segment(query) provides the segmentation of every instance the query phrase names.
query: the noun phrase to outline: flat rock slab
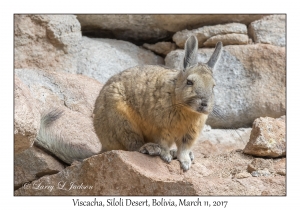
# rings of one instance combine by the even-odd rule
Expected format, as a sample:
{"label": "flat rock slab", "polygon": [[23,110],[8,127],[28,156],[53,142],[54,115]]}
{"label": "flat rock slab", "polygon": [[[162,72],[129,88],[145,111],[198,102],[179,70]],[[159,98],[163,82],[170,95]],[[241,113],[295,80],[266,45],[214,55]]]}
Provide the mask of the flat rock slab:
{"label": "flat rock slab", "polygon": [[217,35],[212,37],[208,39],[203,43],[204,47],[215,47],[217,42],[222,42],[223,46],[230,45],[244,45],[248,44],[249,39],[248,35],[242,34],[236,34],[232,33],[234,34]]}
{"label": "flat rock slab", "polygon": [[135,15],[120,14],[114,15],[110,14],[94,15],[78,14],[77,18],[81,25],[83,34],[98,37],[102,36],[135,42],[152,43],[168,38],[176,32],[186,29],[191,30],[207,25],[213,25],[236,22],[245,24],[247,25],[256,20],[258,20],[267,15],[263,15],[259,14],[255,15],[250,15],[242,14],[244,15],[233,14],[227,15],[222,14],[220,15],[216,14],[212,15],[206,14],[193,14],[186,15],[182,14],[168,15],[163,14],[151,15],[141,14],[143,15],[133,14]]}
{"label": "flat rock slab", "polygon": [[252,22],[249,26],[249,36],[252,38],[255,43],[261,43],[270,44],[283,47],[286,46],[286,15],[272,15],[263,18],[259,20]]}
{"label": "flat rock slab", "polygon": [[213,156],[206,158],[201,158],[197,156],[189,171],[183,172],[178,161],[174,160],[169,164],[165,163],[158,157],[153,157],[136,152],[118,151],[110,151],[87,159],[82,162],[75,163],[69,167],[55,175],[45,176],[15,191],[15,195],[80,195],[126,195],[130,196],[137,195],[260,195],[264,194],[279,195],[285,195],[285,177],[277,174],[271,174],[265,177],[241,176],[235,177],[236,174],[245,173],[247,166],[254,159],[250,156],[244,155],[239,152],[232,152],[228,154]]}
{"label": "flat rock slab", "polygon": [[[241,34],[247,37],[247,41],[248,39],[247,32],[247,28],[245,24],[237,23],[230,23],[222,25],[206,26],[196,29],[190,30],[186,30],[180,31],[174,34],[173,39],[177,46],[181,48],[184,48],[185,43],[188,38],[193,35],[197,36],[198,41],[198,45],[199,47],[208,46],[212,46],[211,42],[212,42],[210,39],[215,36],[221,35],[232,34]],[[204,45],[205,42],[208,42],[208,44]]]}

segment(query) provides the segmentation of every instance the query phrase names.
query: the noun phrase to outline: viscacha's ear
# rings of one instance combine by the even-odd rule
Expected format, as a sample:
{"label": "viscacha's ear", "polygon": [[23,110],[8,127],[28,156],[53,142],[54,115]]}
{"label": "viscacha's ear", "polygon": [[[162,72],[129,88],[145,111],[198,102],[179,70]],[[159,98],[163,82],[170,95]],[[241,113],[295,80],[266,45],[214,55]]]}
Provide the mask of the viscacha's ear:
{"label": "viscacha's ear", "polygon": [[218,42],[216,45],[215,49],[211,57],[207,63],[207,64],[211,69],[215,69],[214,68],[220,57],[222,52],[223,47],[222,42]]}
{"label": "viscacha's ear", "polygon": [[185,54],[183,64],[184,70],[182,71],[185,71],[185,69],[196,64],[197,62],[197,55],[198,45],[198,41],[196,37],[197,36],[192,35],[192,36],[188,38],[185,44]]}

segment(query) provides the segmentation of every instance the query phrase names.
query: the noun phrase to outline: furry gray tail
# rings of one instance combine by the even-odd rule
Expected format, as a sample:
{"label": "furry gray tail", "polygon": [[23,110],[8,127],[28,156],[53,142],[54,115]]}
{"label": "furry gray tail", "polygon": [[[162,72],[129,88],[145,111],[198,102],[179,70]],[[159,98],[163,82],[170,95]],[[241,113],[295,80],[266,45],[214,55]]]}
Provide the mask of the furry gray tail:
{"label": "furry gray tail", "polygon": [[60,154],[62,153],[58,151],[58,147],[56,146],[59,141],[57,141],[57,136],[53,133],[51,131],[51,125],[63,115],[63,111],[58,109],[56,109],[47,113],[43,113],[41,117],[40,124],[40,129],[36,139],[35,142],[36,145],[45,149],[53,154],[63,161],[70,164],[70,161],[68,161],[68,158],[63,157],[66,155]]}
{"label": "furry gray tail", "polygon": [[64,162],[70,164],[75,160],[82,161],[82,160],[95,154],[88,150],[84,148],[80,148],[80,146],[73,142],[71,138],[70,140],[67,131],[68,130],[60,130],[59,124],[55,123],[63,116],[63,111],[57,109],[54,110],[42,115],[41,119],[40,128],[39,132],[35,141],[36,145],[45,149],[50,152]]}
{"label": "furry gray tail", "polygon": [[51,126],[51,124],[62,116],[64,111],[57,109],[51,111],[50,112],[43,115],[42,114],[41,121],[41,127],[42,125],[46,127]]}

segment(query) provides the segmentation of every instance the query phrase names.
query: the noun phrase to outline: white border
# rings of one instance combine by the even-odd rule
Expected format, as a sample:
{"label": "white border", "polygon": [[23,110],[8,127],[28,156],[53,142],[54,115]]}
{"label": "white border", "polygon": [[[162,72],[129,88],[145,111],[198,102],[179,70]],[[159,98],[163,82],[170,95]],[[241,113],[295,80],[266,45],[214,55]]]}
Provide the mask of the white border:
{"label": "white border", "polygon": [[[249,1],[215,1],[161,1],[156,0],[146,1],[116,1],[112,0],[106,1],[63,1],[59,0],[45,1],[18,1],[9,1],[9,3],[1,3],[1,45],[2,49],[1,56],[1,77],[1,117],[1,129],[4,133],[2,137],[1,166],[2,164],[0,188],[1,186],[1,206],[6,207],[17,207],[35,209],[52,209],[55,207],[70,209],[72,205],[72,197],[13,197],[13,158],[12,154],[13,150],[13,93],[13,13],[20,13],[126,13],[208,13],[287,13],[287,82],[288,92],[287,96],[288,105],[287,111],[288,129],[287,140],[288,144],[287,193],[287,197],[200,197],[201,199],[211,201],[216,200],[228,200],[229,202],[227,209],[246,209],[256,207],[260,209],[267,208],[277,209],[292,208],[298,206],[299,195],[298,194],[299,179],[295,176],[299,174],[299,159],[298,155],[299,144],[298,123],[300,102],[298,101],[299,93],[299,64],[295,62],[298,61],[299,53],[295,48],[299,48],[299,12],[295,9],[299,6],[290,2],[262,1],[253,0]],[[94,197],[77,197],[81,199],[91,199]],[[135,197],[136,200],[145,199],[145,197]],[[108,197],[97,198],[105,201]],[[147,197],[149,200],[156,197]],[[170,197],[174,199],[177,197]]]}

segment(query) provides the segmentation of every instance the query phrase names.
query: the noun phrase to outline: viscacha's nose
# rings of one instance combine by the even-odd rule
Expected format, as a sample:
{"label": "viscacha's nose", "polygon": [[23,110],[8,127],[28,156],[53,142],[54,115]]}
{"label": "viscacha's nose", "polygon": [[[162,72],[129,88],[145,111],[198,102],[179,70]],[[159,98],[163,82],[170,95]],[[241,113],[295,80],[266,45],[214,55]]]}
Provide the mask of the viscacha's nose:
{"label": "viscacha's nose", "polygon": [[207,102],[202,102],[201,105],[203,107],[207,107]]}
{"label": "viscacha's nose", "polygon": [[205,108],[208,106],[207,101],[208,100],[202,99],[201,101],[201,105],[204,109]]}

